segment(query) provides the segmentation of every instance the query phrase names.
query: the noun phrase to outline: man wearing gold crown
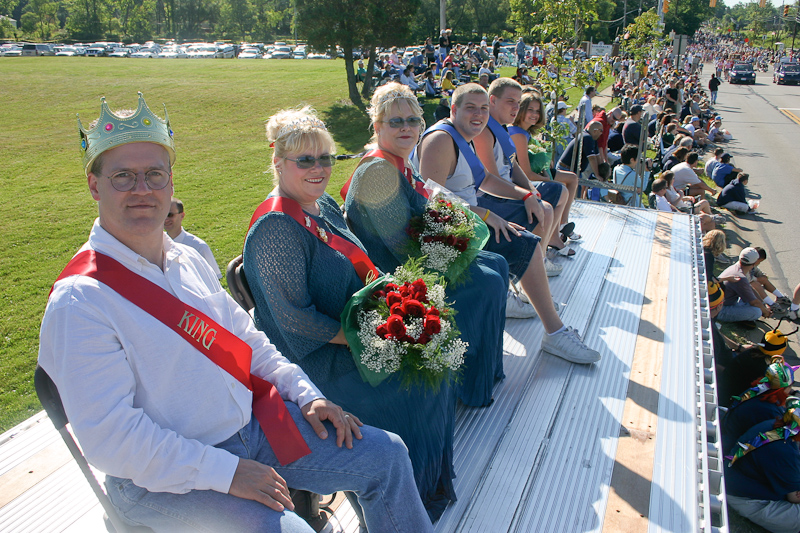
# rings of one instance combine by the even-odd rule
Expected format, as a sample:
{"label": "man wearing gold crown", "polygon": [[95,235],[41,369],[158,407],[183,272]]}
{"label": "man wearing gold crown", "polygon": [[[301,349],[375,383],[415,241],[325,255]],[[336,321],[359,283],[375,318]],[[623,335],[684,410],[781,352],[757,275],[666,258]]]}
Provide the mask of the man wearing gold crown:
{"label": "man wearing gold crown", "polygon": [[55,381],[74,432],[90,462],[105,473],[109,497],[125,521],[163,531],[314,531],[294,512],[287,487],[328,494],[342,489],[356,492],[368,527],[374,531],[429,531],[432,527],[416,490],[407,450],[398,436],[365,425],[324,398],[299,367],[287,361],[221,287],[214,272],[195,250],[174,242],[162,231],[173,193],[172,174],[175,152],[168,117],[162,120],[148,109],[140,92],[138,108],[133,113],[113,114],[104,99],[97,125],[87,130],[79,124],[84,167],[91,195],[98,203],[99,214],[88,240],[54,283],[41,327],[39,363]]}

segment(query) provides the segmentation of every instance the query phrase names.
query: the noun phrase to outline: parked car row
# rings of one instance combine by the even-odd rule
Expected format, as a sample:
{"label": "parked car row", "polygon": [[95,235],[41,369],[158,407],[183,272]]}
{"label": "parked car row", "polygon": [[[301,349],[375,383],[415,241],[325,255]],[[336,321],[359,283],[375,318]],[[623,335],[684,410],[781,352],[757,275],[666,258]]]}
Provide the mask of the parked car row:
{"label": "parked car row", "polygon": [[28,56],[53,55],[63,57],[85,56],[89,57],[146,58],[223,58],[227,59],[237,57],[241,59],[329,59],[331,55],[312,52],[305,44],[299,44],[293,47],[284,42],[279,41],[271,45],[265,45],[261,43],[243,43],[236,45],[221,42],[209,43],[188,43],[180,44],[172,42],[162,45],[152,42],[125,45],[121,43],[103,42],[69,45],[57,45],[42,43],[8,44],[0,46],[0,56]]}

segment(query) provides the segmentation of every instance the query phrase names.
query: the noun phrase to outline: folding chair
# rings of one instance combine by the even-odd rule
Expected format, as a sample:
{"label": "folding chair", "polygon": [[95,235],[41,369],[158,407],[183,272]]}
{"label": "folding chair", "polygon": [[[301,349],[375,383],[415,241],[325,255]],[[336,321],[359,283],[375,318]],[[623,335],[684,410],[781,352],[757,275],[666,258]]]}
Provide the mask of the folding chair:
{"label": "folding chair", "polygon": [[[255,307],[255,303],[243,269],[243,256],[239,255],[230,262],[226,269],[226,278],[229,290],[234,300],[248,313]],[[295,507],[295,513],[308,521],[320,519],[320,498],[318,494],[306,491],[290,489],[290,493]]]}
{"label": "folding chair", "polygon": [[35,387],[39,398],[50,419],[61,436],[102,506],[105,512],[104,518],[108,531],[119,533],[153,533],[150,528],[139,526],[130,526],[123,522],[95,477],[89,465],[73,437],[66,427],[68,420],[57,387],[50,377],[42,367],[37,366],[34,377]]}
{"label": "folding chair", "polygon": [[251,291],[243,270],[243,256],[239,255],[230,262],[226,269],[226,278],[229,290],[234,300],[249,313],[255,306]]}

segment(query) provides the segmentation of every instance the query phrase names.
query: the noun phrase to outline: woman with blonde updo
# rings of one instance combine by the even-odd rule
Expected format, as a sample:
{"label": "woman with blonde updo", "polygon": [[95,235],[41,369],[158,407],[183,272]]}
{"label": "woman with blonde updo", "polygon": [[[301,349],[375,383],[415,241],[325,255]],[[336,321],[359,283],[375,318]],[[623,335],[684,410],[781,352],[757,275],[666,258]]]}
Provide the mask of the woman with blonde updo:
{"label": "woman with blonde updo", "polygon": [[[351,228],[365,246],[371,258],[380,269],[390,271],[407,260],[408,238],[406,230],[412,217],[421,215],[425,209],[427,200],[419,191],[421,178],[408,160],[424,128],[421,108],[412,92],[395,82],[379,88],[373,95],[369,112],[375,134],[369,147],[380,151],[368,153],[354,172],[344,205]],[[467,405],[482,406],[491,403],[494,383],[503,377],[502,364],[502,339],[505,320],[505,306],[508,283],[508,264],[500,255],[482,251],[469,267],[467,280],[455,286],[448,286],[447,293],[457,311],[456,321],[464,339],[469,345],[457,393],[460,400]]]}
{"label": "woman with blonde updo", "polygon": [[[362,249],[359,239],[349,230],[337,202],[326,191],[334,161],[335,142],[327,129],[309,107],[301,109],[280,111],[268,120],[267,137],[273,148],[272,166],[275,187],[258,213],[264,213],[252,223],[244,247],[244,269],[255,303],[254,322],[290,361],[299,365],[325,396],[367,424],[398,434],[408,447],[415,480],[422,502],[412,494],[407,495],[412,511],[415,505],[424,506],[430,519],[432,503],[452,494],[452,454],[454,423],[454,402],[452,389],[446,382],[437,391],[403,387],[400,378],[391,377],[374,387],[362,380],[346,342],[340,320],[345,305],[353,294],[365,285],[349,258],[329,245],[338,237]],[[422,531],[431,529],[428,522]]]}

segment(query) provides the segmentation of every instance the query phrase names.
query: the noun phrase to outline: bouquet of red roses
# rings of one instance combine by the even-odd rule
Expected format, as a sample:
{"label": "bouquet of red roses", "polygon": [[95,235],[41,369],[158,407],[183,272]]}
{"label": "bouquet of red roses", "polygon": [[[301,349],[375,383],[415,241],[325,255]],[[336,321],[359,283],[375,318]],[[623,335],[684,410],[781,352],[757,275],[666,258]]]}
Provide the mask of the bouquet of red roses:
{"label": "bouquet of red roses", "polygon": [[342,314],[343,331],[363,380],[375,386],[398,371],[406,385],[424,383],[435,388],[461,367],[467,344],[459,339],[460,334],[454,322],[454,312],[445,301],[445,288],[437,274],[425,274],[418,261],[410,260],[407,264],[398,268],[393,275],[383,276],[355,294],[347,304]]}
{"label": "bouquet of red roses", "polygon": [[425,212],[421,215],[412,218],[407,232],[411,238],[411,257],[424,257],[423,267],[440,272],[451,282],[458,282],[468,266],[487,242],[490,235],[488,228],[482,220],[456,198],[448,197],[445,191],[439,191],[429,197]]}

